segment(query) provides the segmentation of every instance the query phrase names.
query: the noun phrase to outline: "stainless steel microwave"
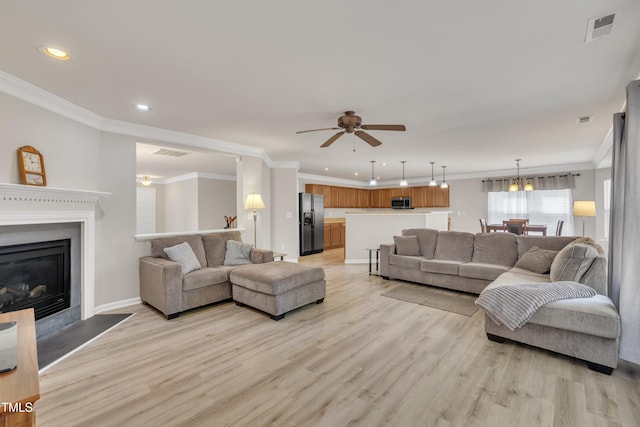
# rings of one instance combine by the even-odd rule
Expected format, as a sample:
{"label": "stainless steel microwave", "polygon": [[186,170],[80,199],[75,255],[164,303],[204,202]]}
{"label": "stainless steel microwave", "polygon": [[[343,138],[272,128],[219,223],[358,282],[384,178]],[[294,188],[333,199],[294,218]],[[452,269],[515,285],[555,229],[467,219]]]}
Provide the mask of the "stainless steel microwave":
{"label": "stainless steel microwave", "polygon": [[391,200],[391,208],[396,209],[412,209],[411,201],[411,197],[393,197]]}

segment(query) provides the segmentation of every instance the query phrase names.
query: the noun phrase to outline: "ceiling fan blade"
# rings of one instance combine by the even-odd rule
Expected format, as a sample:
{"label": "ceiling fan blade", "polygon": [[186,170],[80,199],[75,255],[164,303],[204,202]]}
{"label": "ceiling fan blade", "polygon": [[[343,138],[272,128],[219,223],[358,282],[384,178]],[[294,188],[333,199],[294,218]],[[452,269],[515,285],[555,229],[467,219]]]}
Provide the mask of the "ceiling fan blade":
{"label": "ceiling fan blade", "polygon": [[333,142],[334,142],[341,136],[346,132],[342,131],[337,133],[330,138],[324,143],[320,146],[323,148],[329,147]]}
{"label": "ceiling fan blade", "polygon": [[311,130],[297,131],[296,134],[300,134],[302,133],[319,131],[328,130],[335,130],[342,129],[338,127],[334,127],[332,128],[315,129]]}
{"label": "ceiling fan blade", "polygon": [[361,131],[354,131],[355,135],[362,139],[366,142],[373,147],[377,147],[383,143],[381,142],[372,136],[365,132]]}
{"label": "ceiling fan blade", "polygon": [[399,131],[406,131],[406,127],[403,125],[363,125],[362,124],[361,129],[372,130],[380,130]]}

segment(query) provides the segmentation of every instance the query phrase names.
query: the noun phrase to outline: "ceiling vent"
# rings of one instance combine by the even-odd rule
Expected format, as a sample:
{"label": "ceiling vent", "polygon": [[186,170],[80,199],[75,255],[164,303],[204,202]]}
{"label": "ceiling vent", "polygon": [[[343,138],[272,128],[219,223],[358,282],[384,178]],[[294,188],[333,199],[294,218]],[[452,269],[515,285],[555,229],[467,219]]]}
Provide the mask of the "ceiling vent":
{"label": "ceiling vent", "polygon": [[173,150],[162,148],[152,152],[152,154],[173,157],[181,157],[190,153],[183,151]]}
{"label": "ceiling vent", "polygon": [[589,123],[593,121],[593,115],[589,115],[587,116],[581,116],[576,119],[576,123],[579,124],[585,124]]}
{"label": "ceiling vent", "polygon": [[611,33],[612,28],[614,20],[615,14],[612,13],[607,15],[596,18],[593,18],[588,21],[585,42],[589,42],[600,38],[605,36]]}

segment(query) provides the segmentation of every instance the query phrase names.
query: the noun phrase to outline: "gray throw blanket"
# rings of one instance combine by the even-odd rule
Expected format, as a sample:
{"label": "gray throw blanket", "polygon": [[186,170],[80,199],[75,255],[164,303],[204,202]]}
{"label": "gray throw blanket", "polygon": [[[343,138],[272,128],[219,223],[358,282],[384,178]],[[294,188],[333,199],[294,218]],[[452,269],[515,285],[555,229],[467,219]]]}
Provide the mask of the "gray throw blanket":
{"label": "gray throw blanket", "polygon": [[501,286],[484,290],[475,302],[497,325],[503,324],[511,330],[522,327],[540,307],[546,303],[562,299],[583,298],[593,297],[597,293],[590,287],[573,281],[558,281],[560,282],[522,284],[507,286]]}

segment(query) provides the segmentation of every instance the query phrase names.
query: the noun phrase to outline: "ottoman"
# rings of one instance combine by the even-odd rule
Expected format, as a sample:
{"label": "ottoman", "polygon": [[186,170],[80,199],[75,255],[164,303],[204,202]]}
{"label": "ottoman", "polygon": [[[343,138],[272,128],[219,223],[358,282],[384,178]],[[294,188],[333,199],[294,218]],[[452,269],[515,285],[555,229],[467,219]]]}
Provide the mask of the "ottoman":
{"label": "ottoman", "polygon": [[270,314],[272,319],[279,320],[283,318],[287,312],[313,302],[322,304],[326,291],[326,286],[324,270],[320,267],[312,267],[290,262],[272,262],[268,263],[251,265],[233,270],[230,275],[230,281],[232,285],[232,295],[237,305],[246,305]]}

